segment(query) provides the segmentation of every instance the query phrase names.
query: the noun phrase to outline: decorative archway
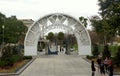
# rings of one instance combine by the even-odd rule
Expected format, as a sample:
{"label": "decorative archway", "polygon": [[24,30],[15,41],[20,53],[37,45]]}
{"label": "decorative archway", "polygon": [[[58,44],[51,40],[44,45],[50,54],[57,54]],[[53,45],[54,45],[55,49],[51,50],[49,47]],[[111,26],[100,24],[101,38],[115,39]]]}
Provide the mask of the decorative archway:
{"label": "decorative archway", "polygon": [[69,32],[73,33],[75,36],[77,41],[78,47],[78,54],[81,55],[91,55],[91,40],[89,35],[87,31],[83,25],[76,19],[68,15],[63,14],[59,13],[57,13],[53,14],[47,15],[39,19],[30,26],[30,28],[29,28],[25,38],[24,45],[24,55],[29,55],[34,56],[32,55],[37,55],[37,47],[38,41],[40,37],[44,36],[44,32],[45,33],[50,30],[53,29],[59,28],[62,29],[67,30]]}

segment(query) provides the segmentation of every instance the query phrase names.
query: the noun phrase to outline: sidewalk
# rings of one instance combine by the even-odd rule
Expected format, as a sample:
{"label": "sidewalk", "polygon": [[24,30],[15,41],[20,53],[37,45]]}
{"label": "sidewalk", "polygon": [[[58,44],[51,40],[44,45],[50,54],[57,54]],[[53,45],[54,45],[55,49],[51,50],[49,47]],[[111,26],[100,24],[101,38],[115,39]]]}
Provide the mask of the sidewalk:
{"label": "sidewalk", "polygon": [[[22,76],[91,76],[91,70],[90,63],[89,63],[84,60],[79,56],[70,55],[60,54],[58,55],[42,55],[38,58],[25,70],[19,75]],[[97,71],[96,70],[96,75],[94,76],[100,76],[100,73],[99,75]]]}

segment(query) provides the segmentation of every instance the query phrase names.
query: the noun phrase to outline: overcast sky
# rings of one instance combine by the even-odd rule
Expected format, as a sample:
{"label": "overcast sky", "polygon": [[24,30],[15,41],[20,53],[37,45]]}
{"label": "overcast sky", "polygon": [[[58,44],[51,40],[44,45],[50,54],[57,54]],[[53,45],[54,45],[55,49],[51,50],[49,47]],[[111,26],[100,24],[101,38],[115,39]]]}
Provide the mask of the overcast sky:
{"label": "overcast sky", "polygon": [[98,14],[98,10],[99,8],[97,4],[97,0],[0,0],[0,12],[1,12],[7,16],[16,15],[18,19],[30,19],[28,18],[35,20],[39,19],[41,17],[47,15],[45,14],[56,13],[64,13],[72,16],[77,18],[81,16],[87,17],[91,17],[90,16]]}

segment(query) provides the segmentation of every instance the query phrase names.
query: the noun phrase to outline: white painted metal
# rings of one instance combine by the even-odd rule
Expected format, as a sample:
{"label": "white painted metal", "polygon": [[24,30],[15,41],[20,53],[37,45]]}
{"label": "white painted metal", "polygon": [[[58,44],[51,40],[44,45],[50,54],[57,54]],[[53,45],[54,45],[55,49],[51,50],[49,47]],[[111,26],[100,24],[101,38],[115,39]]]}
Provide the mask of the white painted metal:
{"label": "white painted metal", "polygon": [[77,40],[78,46],[78,54],[81,55],[91,55],[91,40],[89,35],[87,31],[83,25],[76,19],[70,16],[64,14],[58,13],[54,13],[56,14],[51,14],[43,17],[39,19],[34,23],[32,24],[28,30],[27,34],[26,35],[24,43],[25,53],[23,54],[28,55],[34,56],[32,55],[37,55],[37,46],[39,38],[44,36],[44,34],[53,29],[62,29],[74,34]]}

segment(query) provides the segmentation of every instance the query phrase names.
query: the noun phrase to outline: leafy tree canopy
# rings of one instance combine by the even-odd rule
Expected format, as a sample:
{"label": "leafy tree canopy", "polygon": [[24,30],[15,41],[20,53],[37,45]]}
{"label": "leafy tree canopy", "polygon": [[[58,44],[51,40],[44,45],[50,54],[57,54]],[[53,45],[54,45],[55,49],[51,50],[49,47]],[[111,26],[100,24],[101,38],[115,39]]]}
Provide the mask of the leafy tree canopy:
{"label": "leafy tree canopy", "polygon": [[[14,43],[18,42],[22,37],[23,39],[27,30],[27,27],[22,23],[24,22],[22,22],[18,20],[17,20],[16,16],[6,17],[4,14],[0,13],[0,37],[2,41],[3,35],[3,31],[4,33],[4,42],[7,43]],[[4,26],[4,29],[1,27]],[[0,41],[1,44],[3,42],[1,41]]]}
{"label": "leafy tree canopy", "polygon": [[104,43],[106,44],[108,42],[112,42],[118,31],[119,36],[120,34],[120,23],[119,25],[120,19],[120,0],[98,0],[98,5],[100,6],[99,13],[101,17],[97,16],[92,16],[90,19],[90,20],[95,32],[101,37],[99,38],[102,38]]}
{"label": "leafy tree canopy", "polygon": [[53,32],[49,32],[47,38],[47,39],[52,40],[54,39],[54,33]]}
{"label": "leafy tree canopy", "polygon": [[80,17],[79,18],[79,19],[84,26],[87,27],[87,18],[85,18],[82,16]]}
{"label": "leafy tree canopy", "polygon": [[59,40],[63,40],[64,38],[64,33],[63,32],[59,32],[57,36],[57,37]]}

